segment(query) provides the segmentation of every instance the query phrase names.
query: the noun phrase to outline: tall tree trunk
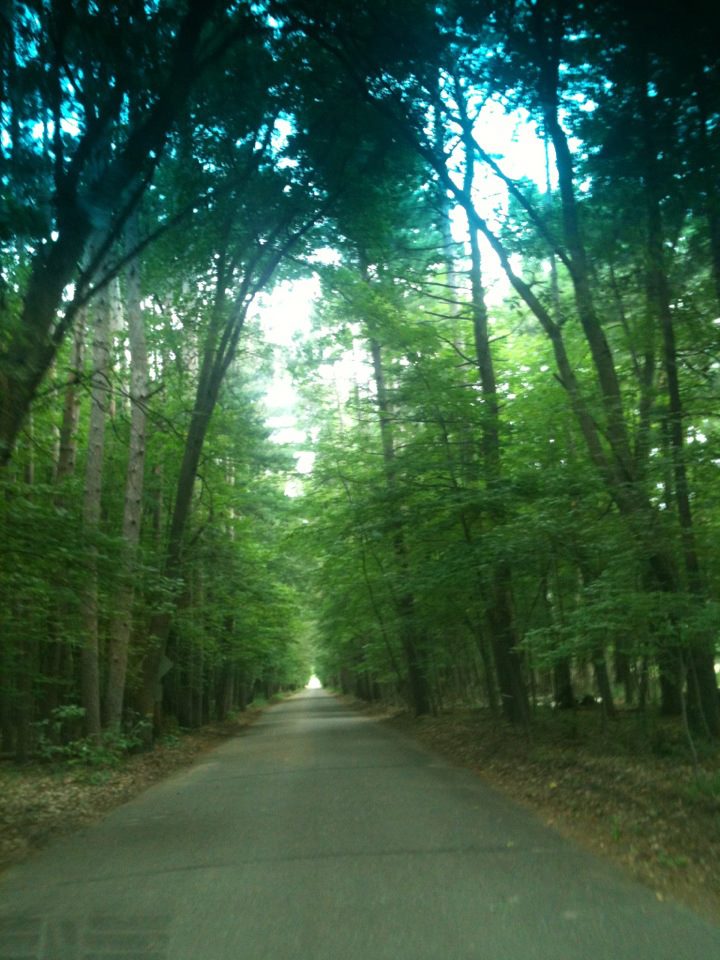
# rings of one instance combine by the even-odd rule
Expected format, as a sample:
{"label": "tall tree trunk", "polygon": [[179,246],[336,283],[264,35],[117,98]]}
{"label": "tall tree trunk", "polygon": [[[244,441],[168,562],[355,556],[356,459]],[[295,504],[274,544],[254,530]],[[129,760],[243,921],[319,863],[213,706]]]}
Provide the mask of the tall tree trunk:
{"label": "tall tree trunk", "polygon": [[[190,513],[195,480],[205,439],[225,374],[234,354],[244,322],[245,312],[227,314],[228,309],[226,287],[227,250],[225,248],[218,263],[214,306],[206,339],[190,424],[185,442],[173,507],[163,567],[164,577],[178,580],[181,573],[182,541]],[[157,698],[160,694],[160,672],[167,645],[173,615],[166,606],[150,618],[149,632],[154,643],[144,659],[142,671],[142,687],[139,700],[141,712],[148,717],[157,715]],[[226,344],[224,352],[218,345],[222,339]]]}
{"label": "tall tree trunk", "polygon": [[[573,685],[572,672],[572,661],[570,655],[563,655],[555,658],[553,665],[553,694],[555,706],[560,709],[574,709],[576,705],[576,699]],[[553,560],[555,583],[555,589],[552,595],[555,602],[551,602],[550,586],[548,580],[548,573],[543,574],[539,589],[540,603],[546,625],[564,628],[565,622],[557,561]]]}
{"label": "tall tree trunk", "polygon": [[29,488],[35,485],[35,441],[34,418],[32,412],[28,416],[26,423],[25,436],[27,442],[23,460],[23,481]]}
{"label": "tall tree trunk", "polygon": [[[205,27],[217,7],[217,0],[189,0],[175,36],[169,63],[152,104],[130,128],[121,148],[114,153],[109,150],[113,124],[122,92],[118,86],[115,105],[86,127],[72,158],[79,161],[76,181],[66,175],[55,184],[58,242],[40,245],[32,259],[19,322],[0,351],[0,467],[10,462],[15,443],[35,395],[73,321],[75,312],[71,305],[61,319],[57,319],[64,289],[77,276],[77,266],[94,234],[92,221],[108,221],[111,225],[97,245],[113,243],[119,224],[112,216],[138,199],[137,185],[157,164],[171,126],[185,103],[198,74],[213,61],[213,56],[198,57],[198,48],[207,37]],[[81,172],[86,182],[83,191],[76,187]],[[107,154],[107,162],[100,165],[95,162],[101,153]]]}
{"label": "tall tree trunk", "polygon": [[[257,294],[267,286],[284,257],[314,224],[317,213],[307,219],[293,233],[290,221],[276,223],[277,232],[285,234],[277,245],[262,246],[250,264],[245,266],[245,276],[239,284],[233,276],[238,257],[237,251],[228,249],[235,210],[230,208],[224,230],[224,244],[217,257],[214,301],[203,351],[201,366],[192,414],[179,474],[164,563],[165,578],[179,580],[181,572],[182,541],[190,513],[195,480],[206,435],[225,377],[235,357],[249,307]],[[147,715],[160,713],[156,709],[156,699],[173,613],[166,607],[164,611],[156,613],[151,619],[149,631],[153,644],[143,663],[142,691],[139,698],[142,712]],[[228,297],[228,287],[233,284],[237,291],[232,302]]]}
{"label": "tall tree trunk", "polygon": [[[645,175],[645,192],[647,219],[646,248],[648,301],[660,325],[663,344],[663,361],[668,398],[668,427],[674,485],[674,494],[681,534],[682,554],[688,590],[702,603],[706,599],[695,537],[688,479],[685,461],[685,440],[676,343],[663,244],[663,225],[654,167],[649,160]],[[688,690],[692,713],[698,714],[713,736],[720,736],[720,711],[714,667],[714,639],[696,636],[689,649]],[[651,106],[643,99],[647,157],[656,156],[648,151],[653,146]]]}
{"label": "tall tree trunk", "polygon": [[[597,314],[593,297],[589,263],[583,236],[575,191],[573,159],[566,134],[561,125],[558,113],[559,51],[556,46],[560,39],[552,34],[546,58],[541,71],[540,91],[546,135],[550,138],[554,148],[562,212],[564,237],[569,257],[569,271],[573,287],[576,310],[592,357],[605,413],[605,434],[611,447],[620,477],[626,483],[634,480],[634,462],[631,452],[620,387],[611,349]],[[541,27],[538,39],[544,46],[548,41]],[[563,29],[559,23],[556,29]]]}
{"label": "tall tree trunk", "polygon": [[82,378],[85,332],[85,311],[81,311],[74,329],[69,368],[66,384],[62,420],[59,443],[59,455],[56,470],[56,481],[61,482],[74,473],[77,454],[77,433],[80,411],[80,392],[78,387]]}
{"label": "tall tree trunk", "polygon": [[[86,311],[81,311],[74,332],[64,397],[62,419],[59,433],[58,452],[54,475],[55,482],[59,485],[75,474],[77,458],[77,436],[81,407],[82,392],[79,388],[83,375],[82,369],[84,361]],[[45,706],[45,715],[49,716],[52,710],[58,705],[60,693],[67,679],[62,675],[73,658],[73,647],[62,637],[62,624],[68,617],[67,602],[56,598],[49,613],[47,630],[48,640],[47,665],[43,673],[54,682],[48,685]],[[54,499],[59,509],[66,501],[65,494],[57,493]]]}
{"label": "tall tree trunk", "polygon": [[[575,193],[572,157],[566,135],[559,121],[558,104],[560,45],[563,27],[562,14],[558,7],[551,23],[538,22],[536,33],[542,59],[540,90],[545,124],[554,146],[562,204],[565,239],[570,256],[570,273],[574,288],[577,311],[593,360],[605,411],[605,435],[613,453],[612,490],[619,508],[647,544],[649,566],[661,591],[672,592],[679,588],[674,559],[667,548],[652,542],[645,524],[652,530],[653,509],[637,482],[636,466],[629,445],[618,380],[611,351],[594,309],[587,255],[582,237]],[[656,246],[648,250],[650,286],[658,308],[663,332],[665,366],[671,405],[677,433],[673,446],[680,454],[682,449],[681,411],[672,323],[667,292],[663,293],[662,286],[667,280],[657,253],[662,256],[662,232],[660,223],[657,229],[649,228],[649,243]],[[711,734],[720,736],[720,717],[711,653],[706,646],[692,652],[698,697],[711,713],[706,719]],[[681,455],[675,461],[676,488],[680,479],[682,505],[678,502],[683,539],[684,557],[690,582],[696,577],[697,556],[695,552],[687,493],[687,481]],[[660,215],[656,199],[647,191],[649,202],[649,221]],[[649,113],[643,125],[646,137],[652,137],[652,119]],[[544,17],[544,8],[536,7],[536,17]],[[663,298],[667,304],[666,316],[663,320]],[[643,90],[643,103],[648,106]]]}
{"label": "tall tree trunk", "polygon": [[[417,620],[415,614],[415,599],[408,587],[404,587],[396,602],[400,623],[401,640],[406,662],[412,706],[416,717],[431,712],[431,697],[427,668],[417,634]],[[397,485],[394,440],[392,432],[390,405],[387,394],[380,343],[371,337],[370,345],[380,427],[386,485],[391,496],[397,494]],[[401,583],[407,584],[409,580],[409,562],[402,522],[397,515],[393,523],[393,548]]]}
{"label": "tall tree trunk", "polygon": [[[467,617],[467,625],[472,635],[483,666],[483,680],[489,709],[493,716],[499,715],[499,695],[496,683],[493,657],[491,648],[494,644],[487,638],[492,632],[489,628],[483,604],[485,587],[482,577],[478,571],[477,580],[478,603],[473,615]],[[462,489],[454,462],[447,423],[441,411],[437,409],[436,414],[442,444],[445,455],[451,489],[455,495],[460,494]],[[458,516],[465,543],[471,548],[475,541],[471,520],[466,511],[461,509]],[[461,457],[464,462],[462,466],[466,468],[471,459],[478,461],[476,456],[468,457],[465,440],[463,440]],[[472,483],[477,478],[472,477]]]}
{"label": "tall tree trunk", "polygon": [[[192,496],[196,475],[205,438],[220,387],[220,380],[207,392],[198,388],[193,415],[184,451],[177,487],[163,569],[164,576],[171,580],[179,580],[181,573],[182,551],[182,541],[191,510]],[[156,703],[161,690],[159,684],[161,667],[165,655],[172,619],[172,613],[166,605],[163,610],[154,614],[150,619],[149,633],[154,642],[143,663],[142,688],[140,695],[141,712],[148,717],[157,715]]]}
{"label": "tall tree trunk", "polygon": [[98,739],[101,733],[99,648],[98,548],[96,543],[101,512],[105,426],[105,421],[110,392],[110,332],[111,310],[107,286],[97,298],[94,311],[94,327],[92,352],[91,403],[83,508],[83,528],[88,539],[87,554],[87,577],[82,606],[83,644],[81,654],[81,686],[87,736]]}
{"label": "tall tree trunk", "polygon": [[[471,303],[475,353],[482,398],[482,451],[486,483],[492,494],[498,495],[501,481],[501,460],[499,409],[496,380],[488,330],[488,318],[482,274],[481,256],[478,233],[473,224],[468,223],[471,258]],[[493,650],[499,689],[504,715],[512,723],[528,724],[530,717],[526,686],[522,671],[522,660],[517,648],[512,595],[512,575],[508,564],[503,561],[495,561],[486,618]],[[472,142],[466,140],[465,192],[472,192],[474,158]],[[495,521],[501,520],[496,507]]]}
{"label": "tall tree trunk", "polygon": [[704,65],[701,60],[700,68],[695,75],[695,81],[698,109],[698,125],[701,171],[701,186],[708,228],[712,274],[717,305],[720,309],[720,199],[717,188],[717,165],[714,161],[713,150],[708,134],[707,78],[704,71]]}
{"label": "tall tree trunk", "polygon": [[[147,382],[147,351],[141,303],[140,261],[136,258],[129,263],[126,273],[125,310],[127,318],[131,363],[130,395],[131,407],[131,423],[122,533],[124,554],[118,595],[109,633],[108,671],[105,710],[107,724],[111,727],[119,727],[122,714],[133,609],[135,564],[141,529],[145,452]],[[135,213],[128,223],[126,234],[126,247],[129,252],[137,246],[137,217]]]}
{"label": "tall tree trunk", "polygon": [[597,688],[599,694],[602,702],[602,708],[605,716],[613,718],[617,715],[607,663],[604,647],[599,644],[592,652],[593,669]]}

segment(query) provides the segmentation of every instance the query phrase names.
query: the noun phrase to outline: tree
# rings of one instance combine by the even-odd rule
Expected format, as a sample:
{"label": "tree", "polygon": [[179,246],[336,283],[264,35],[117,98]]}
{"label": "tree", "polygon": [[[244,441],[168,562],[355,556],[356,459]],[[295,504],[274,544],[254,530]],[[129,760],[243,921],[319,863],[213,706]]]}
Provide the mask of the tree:
{"label": "tree", "polygon": [[[148,386],[147,349],[143,317],[139,264],[138,259],[132,259],[126,268],[125,310],[127,317],[131,370],[130,396],[131,420],[122,526],[123,549],[122,566],[122,581],[110,630],[107,684],[105,703],[106,724],[113,729],[121,725],[131,630],[138,550],[141,533],[145,459]],[[126,249],[135,251],[137,243],[137,217],[133,214],[129,219],[125,237]]]}
{"label": "tree", "polygon": [[[0,460],[6,464],[33,399],[77,313],[89,296],[109,281],[116,269],[99,269],[153,175],[169,133],[199,79],[239,37],[262,32],[254,15],[243,7],[234,14],[223,13],[217,3],[189,0],[186,10],[163,4],[150,18],[142,4],[131,4],[116,12],[112,31],[107,29],[107,11],[96,7],[83,10],[46,3],[31,12],[18,4],[12,6],[6,36],[3,82],[10,107],[9,166],[16,176],[29,169],[36,175],[29,190],[27,181],[5,225],[6,253],[23,265],[21,290],[5,305],[3,346],[0,358]],[[31,52],[38,47],[48,68],[47,84]],[[124,104],[128,95],[144,107],[128,118]],[[69,284],[76,286],[72,301],[63,306],[63,295]],[[79,270],[84,252],[92,240],[93,253]],[[12,189],[12,180],[5,178],[5,189]]]}

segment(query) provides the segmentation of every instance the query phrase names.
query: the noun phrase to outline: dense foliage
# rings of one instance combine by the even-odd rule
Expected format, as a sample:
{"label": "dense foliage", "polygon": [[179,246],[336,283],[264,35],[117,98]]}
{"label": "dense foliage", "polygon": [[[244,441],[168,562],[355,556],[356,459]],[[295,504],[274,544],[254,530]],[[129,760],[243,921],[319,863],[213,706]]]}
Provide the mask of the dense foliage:
{"label": "dense foliage", "polygon": [[[172,715],[189,726],[306,679],[313,657],[324,678],[369,699],[394,696],[421,714],[463,700],[527,725],[539,704],[571,708],[586,697],[611,718],[620,706],[681,716],[692,735],[720,736],[718,690],[718,383],[720,335],[720,84],[711,28],[671,0],[650,20],[615,0],[594,4],[556,0],[329,5],[304,2],[89,5],[15,1],[2,23],[0,437],[4,466],[1,501],[0,702],[3,749],[24,756],[43,739],[98,738]],[[291,361],[316,462],[298,498],[284,495],[293,460],[264,425],[262,397],[272,366],[253,314],[256,299],[278,282],[314,274],[323,286],[312,334]],[[497,137],[515,123],[520,147]]]}

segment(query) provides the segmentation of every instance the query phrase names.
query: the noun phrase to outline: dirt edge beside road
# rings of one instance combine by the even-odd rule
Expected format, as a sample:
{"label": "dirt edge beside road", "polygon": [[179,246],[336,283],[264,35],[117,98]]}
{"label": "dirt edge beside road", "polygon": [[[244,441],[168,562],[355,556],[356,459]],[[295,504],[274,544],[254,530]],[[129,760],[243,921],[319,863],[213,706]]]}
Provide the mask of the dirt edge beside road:
{"label": "dirt edge beside road", "polygon": [[[680,763],[676,757],[627,756],[614,748],[612,730],[602,737],[581,735],[578,743],[568,744],[547,729],[533,730],[529,737],[469,710],[440,716],[415,719],[403,713],[383,717],[385,723],[412,736],[459,765],[472,769],[491,785],[538,814],[545,823],[586,848],[617,863],[654,891],[659,899],[672,898],[720,924],[720,798],[712,787],[720,782],[720,756],[706,758],[700,783],[690,763]],[[582,721],[585,726],[598,723],[595,717]]]}
{"label": "dirt edge beside road", "polygon": [[229,721],[211,724],[194,731],[161,738],[150,751],[126,756],[116,766],[92,767],[34,762],[18,766],[7,760],[0,765],[0,872],[23,860],[52,840],[99,819],[115,807],[131,799],[155,783],[192,764],[203,755],[229,738],[240,734],[257,720],[264,708],[249,708]]}

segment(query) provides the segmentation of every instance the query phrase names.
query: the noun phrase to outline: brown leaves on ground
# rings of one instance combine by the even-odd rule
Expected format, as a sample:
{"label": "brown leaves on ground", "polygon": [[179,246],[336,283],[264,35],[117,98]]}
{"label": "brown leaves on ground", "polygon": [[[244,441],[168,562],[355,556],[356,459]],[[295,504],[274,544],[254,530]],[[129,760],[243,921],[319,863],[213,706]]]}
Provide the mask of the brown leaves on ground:
{"label": "brown leaves on ground", "polygon": [[161,739],[152,750],[124,758],[117,767],[71,767],[38,762],[20,766],[8,761],[0,764],[0,870],[25,858],[32,850],[42,846],[51,839],[94,820],[112,808],[126,801],[176,770],[193,762],[198,756],[254,721],[259,714],[258,710],[250,709],[233,720],[204,727],[192,733]]}
{"label": "brown leaves on ground", "polygon": [[673,896],[716,920],[720,919],[720,752],[707,750],[696,771],[689,759],[681,730],[675,724],[648,720],[630,714],[608,722],[596,711],[557,714],[536,720],[526,735],[478,711],[463,710],[415,720],[401,714],[389,721],[460,764],[476,769],[488,782],[538,812],[546,822],[582,844],[625,865],[635,877],[655,890],[658,897]]}

